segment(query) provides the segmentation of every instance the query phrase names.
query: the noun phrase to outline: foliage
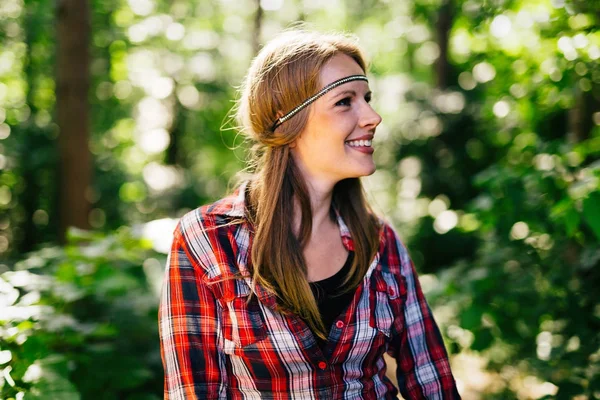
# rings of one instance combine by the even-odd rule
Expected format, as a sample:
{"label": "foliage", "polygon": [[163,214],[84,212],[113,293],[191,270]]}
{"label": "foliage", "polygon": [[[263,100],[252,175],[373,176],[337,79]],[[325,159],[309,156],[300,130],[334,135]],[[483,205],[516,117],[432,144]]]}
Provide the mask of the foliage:
{"label": "foliage", "polygon": [[[234,130],[225,130],[236,89],[256,49],[254,41],[262,43],[294,21],[304,20],[313,28],[347,30],[356,33],[371,62],[370,79],[375,109],[384,117],[375,137],[377,172],[364,181],[373,203],[403,234],[456,360],[463,356],[477,357],[489,378],[485,387],[478,387],[470,372],[457,372],[466,398],[598,397],[599,327],[600,307],[598,299],[600,224],[600,62],[599,3],[595,0],[495,0],[333,1],[225,0],[202,2],[151,0],[93,0],[92,4],[92,138],[89,146],[94,156],[94,182],[87,195],[93,205],[89,221],[94,228],[108,232],[123,226],[182,213],[223,194],[232,175],[241,167],[244,149]],[[0,353],[17,386],[4,385],[1,394],[14,395],[18,387],[35,390],[37,383],[22,380],[28,367],[37,363],[57,377],[51,381],[85,397],[100,386],[85,386],[92,359],[99,365],[108,360],[140,373],[134,392],[160,395],[155,327],[146,329],[155,315],[138,316],[139,309],[126,294],[105,289],[108,284],[130,286],[143,299],[153,297],[140,268],[158,264],[123,232],[92,237],[91,248],[122,245],[138,256],[119,258],[122,250],[89,256],[78,243],[29,254],[16,270],[3,274],[8,299],[15,294],[11,276],[48,279],[46,289],[19,287],[13,304],[44,306],[30,319],[5,320],[12,353]],[[56,42],[52,28],[54,1],[4,0],[0,8],[0,254],[6,259],[22,259],[21,253],[55,241],[57,210],[56,140],[59,130],[53,119],[55,105],[53,67]],[[79,294],[69,301],[56,289],[66,282]],[[141,318],[127,330],[120,320],[128,315]],[[148,351],[121,348],[128,340],[145,347]],[[135,388],[115,388],[113,392],[126,397]],[[87,264],[91,275],[78,271]],[[61,324],[54,328],[45,315]],[[448,34],[447,48],[440,38]],[[0,270],[13,270],[5,263]]]}
{"label": "foliage", "polygon": [[68,245],[63,248],[48,247],[32,253],[16,264],[14,270],[5,272],[0,277],[0,399],[20,398],[24,392],[30,399],[159,399],[162,392],[162,367],[159,354],[156,316],[158,299],[156,281],[160,282],[164,257],[152,253],[149,243],[135,239],[125,228],[109,235],[73,231]]}
{"label": "foliage", "polygon": [[[593,397],[600,387],[600,304],[594,292],[600,283],[600,245],[595,230],[600,220],[596,214],[598,202],[597,184],[589,185],[590,180],[596,181],[600,175],[598,162],[586,168],[560,168],[567,163],[567,157],[554,154],[552,160],[556,161],[557,171],[524,170],[521,165],[496,166],[479,175],[477,181],[485,196],[493,193],[495,197],[473,204],[474,215],[481,221],[482,244],[472,262],[463,261],[441,274],[436,300],[448,304],[445,299],[451,298],[451,306],[455,308],[452,321],[447,321],[447,332],[455,352],[470,350],[479,352],[486,358],[488,369],[499,373],[493,392],[502,389],[516,389],[510,382],[519,374],[532,374],[543,381],[552,382],[557,388],[556,399],[570,399],[578,395]],[[574,181],[573,175],[581,177]]]}
{"label": "foliage", "polygon": [[[597,397],[600,378],[600,301],[594,293],[600,282],[599,198],[600,194],[600,131],[598,124],[599,74],[596,51],[600,38],[593,22],[595,17],[569,4],[552,7],[515,1],[507,9],[466,12],[458,17],[453,27],[452,53],[458,86],[439,94],[432,93],[422,106],[440,119],[445,126],[435,144],[439,164],[423,162],[423,170],[430,180],[424,191],[432,197],[442,195],[446,206],[435,215],[434,230],[441,236],[448,235],[444,221],[454,222],[454,230],[474,239],[461,241],[475,250],[452,262],[455,266],[442,273],[436,304],[453,308],[446,329],[455,352],[475,352],[485,359],[488,371],[496,371],[495,383],[484,390],[488,398],[536,398],[546,394],[562,399]],[[457,118],[439,107],[439,96],[456,96],[464,99],[464,107]],[[426,161],[432,143],[412,142],[407,151]],[[445,244],[434,233],[428,242],[417,233],[417,244]],[[435,271],[429,259],[448,266],[451,260],[424,254],[427,265]],[[518,376],[536,376],[539,384],[518,385]],[[539,22],[530,25],[521,23],[528,14]],[[444,176],[449,179],[439,183],[435,178]],[[426,219],[421,219],[416,226],[422,227]]]}

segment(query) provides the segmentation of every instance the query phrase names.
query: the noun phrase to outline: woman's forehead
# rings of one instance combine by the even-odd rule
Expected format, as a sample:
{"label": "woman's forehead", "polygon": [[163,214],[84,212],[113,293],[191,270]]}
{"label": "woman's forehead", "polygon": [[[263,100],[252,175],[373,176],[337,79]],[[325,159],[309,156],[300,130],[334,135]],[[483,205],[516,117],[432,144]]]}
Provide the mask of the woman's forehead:
{"label": "woman's forehead", "polygon": [[[331,83],[348,76],[355,75],[364,75],[364,72],[360,66],[354,59],[347,55],[342,53],[339,53],[332,57],[323,67],[320,72],[319,79],[320,77],[320,87],[322,88]],[[364,81],[359,83],[367,84]],[[355,84],[360,82],[351,82]]]}

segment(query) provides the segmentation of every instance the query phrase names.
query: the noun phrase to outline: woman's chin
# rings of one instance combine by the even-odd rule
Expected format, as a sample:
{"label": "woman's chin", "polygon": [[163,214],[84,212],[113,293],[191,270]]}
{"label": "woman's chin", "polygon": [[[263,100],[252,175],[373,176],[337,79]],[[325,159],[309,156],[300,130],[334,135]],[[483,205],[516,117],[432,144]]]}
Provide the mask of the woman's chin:
{"label": "woman's chin", "polygon": [[356,178],[364,177],[369,176],[375,173],[376,169],[376,166],[374,165],[372,166],[367,168],[363,168],[362,171],[351,177]]}

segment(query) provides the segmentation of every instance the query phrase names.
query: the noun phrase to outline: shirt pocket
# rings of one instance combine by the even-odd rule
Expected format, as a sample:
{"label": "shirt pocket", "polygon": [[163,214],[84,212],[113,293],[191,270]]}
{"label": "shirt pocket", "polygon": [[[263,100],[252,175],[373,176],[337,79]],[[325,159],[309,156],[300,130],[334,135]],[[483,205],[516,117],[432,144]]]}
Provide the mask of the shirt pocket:
{"label": "shirt pocket", "polygon": [[236,347],[244,348],[250,346],[267,337],[267,332],[260,305],[256,296],[250,296],[250,289],[244,281],[238,280],[235,283],[235,289],[232,297],[221,299],[222,307],[222,326],[224,339],[234,343]]}
{"label": "shirt pocket", "polygon": [[389,338],[394,332],[402,329],[403,313],[403,309],[406,296],[406,286],[404,277],[381,271],[374,271],[371,280],[370,303],[371,308],[370,319],[370,326],[375,328]]}

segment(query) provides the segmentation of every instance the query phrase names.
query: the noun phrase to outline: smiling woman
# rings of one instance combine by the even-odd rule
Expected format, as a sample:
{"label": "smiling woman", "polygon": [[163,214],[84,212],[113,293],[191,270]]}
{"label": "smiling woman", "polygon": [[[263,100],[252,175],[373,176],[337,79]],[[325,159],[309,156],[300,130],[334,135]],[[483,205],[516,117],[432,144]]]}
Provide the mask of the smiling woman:
{"label": "smiling woman", "polygon": [[161,348],[165,370],[165,398],[178,399],[254,398],[277,399],[395,399],[399,391],[386,376],[385,352],[396,359],[399,388],[405,399],[459,399],[441,336],[422,292],[412,261],[394,230],[369,208],[359,178],[375,172],[373,138],[382,119],[369,104],[371,97],[364,59],[354,40],[343,35],[290,30],[267,44],[253,61],[243,85],[237,114],[243,131],[254,142],[253,176],[229,196],[184,215],[176,229],[165,276],[160,311]]}
{"label": "smiling woman", "polygon": [[375,170],[372,142],[376,127],[381,122],[381,118],[370,106],[371,93],[362,67],[348,55],[340,53],[333,56],[320,71],[319,81],[326,89],[331,85],[342,84],[332,89],[314,104],[311,115],[302,133],[292,146],[292,157],[312,187],[326,186],[318,189],[322,191],[331,191],[336,183],[347,178],[354,178],[372,174]]}

